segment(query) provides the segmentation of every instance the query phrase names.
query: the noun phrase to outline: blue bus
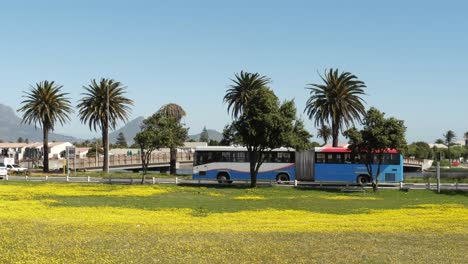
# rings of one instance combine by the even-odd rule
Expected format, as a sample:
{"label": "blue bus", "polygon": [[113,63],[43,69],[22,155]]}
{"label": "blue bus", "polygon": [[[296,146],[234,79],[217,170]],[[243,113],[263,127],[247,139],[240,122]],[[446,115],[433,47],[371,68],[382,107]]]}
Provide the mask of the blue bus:
{"label": "blue bus", "polygon": [[[320,182],[345,182],[363,184],[370,183],[371,179],[368,173],[364,160],[364,155],[353,155],[349,149],[344,147],[340,148],[323,147],[321,148],[315,148],[314,161],[312,180]],[[384,154],[384,157],[381,165],[379,177],[378,178],[379,182],[403,182],[403,156],[395,150],[388,149]],[[372,170],[375,178],[377,170],[377,161],[375,161]],[[375,156],[373,160],[377,160]]]}
{"label": "blue bus", "polygon": [[[347,147],[335,148],[320,147],[305,151],[296,151],[290,148],[283,148],[275,149],[268,154],[257,175],[257,180],[285,182],[297,180],[302,181],[349,183],[365,184],[372,182],[363,161],[364,155],[353,155]],[[250,174],[248,153],[245,147],[196,147],[194,156],[193,179],[216,180],[220,183],[229,183],[236,180],[250,180]],[[403,182],[403,156],[395,150],[388,150],[384,155],[378,182]],[[372,165],[374,174],[377,170],[377,165]]]}

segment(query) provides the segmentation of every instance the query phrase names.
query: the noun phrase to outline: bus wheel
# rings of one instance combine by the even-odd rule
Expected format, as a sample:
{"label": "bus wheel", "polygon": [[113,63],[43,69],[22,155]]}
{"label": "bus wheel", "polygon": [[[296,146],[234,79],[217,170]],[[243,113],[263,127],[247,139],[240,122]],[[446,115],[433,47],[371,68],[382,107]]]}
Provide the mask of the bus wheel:
{"label": "bus wheel", "polygon": [[367,184],[369,181],[369,179],[367,175],[359,175],[357,178],[356,182],[358,183],[356,184],[362,185]]}
{"label": "bus wheel", "polygon": [[229,181],[229,175],[226,173],[219,173],[217,177],[218,183],[222,184],[223,183],[230,183],[233,181]]}
{"label": "bus wheel", "polygon": [[276,179],[278,184],[283,183],[281,182],[289,181],[289,177],[288,175],[284,173],[281,173],[277,175]]}

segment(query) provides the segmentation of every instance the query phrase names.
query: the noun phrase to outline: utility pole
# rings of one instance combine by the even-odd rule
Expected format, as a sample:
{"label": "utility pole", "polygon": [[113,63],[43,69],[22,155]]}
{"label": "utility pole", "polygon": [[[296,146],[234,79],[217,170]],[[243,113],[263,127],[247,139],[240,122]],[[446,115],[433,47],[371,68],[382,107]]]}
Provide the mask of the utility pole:
{"label": "utility pole", "polygon": [[109,173],[109,150],[109,119],[110,121],[109,112],[109,101],[110,103],[109,96],[109,81],[108,81],[106,86],[107,92],[107,99],[106,108],[107,106],[106,113],[107,113],[106,116],[107,121],[106,124],[107,127],[106,132],[106,153],[107,153],[105,170],[107,175],[109,176],[109,183],[111,183],[111,179]]}
{"label": "utility pole", "polygon": [[436,174],[437,178],[437,192],[440,193],[440,167],[441,153],[439,152],[437,156]]}

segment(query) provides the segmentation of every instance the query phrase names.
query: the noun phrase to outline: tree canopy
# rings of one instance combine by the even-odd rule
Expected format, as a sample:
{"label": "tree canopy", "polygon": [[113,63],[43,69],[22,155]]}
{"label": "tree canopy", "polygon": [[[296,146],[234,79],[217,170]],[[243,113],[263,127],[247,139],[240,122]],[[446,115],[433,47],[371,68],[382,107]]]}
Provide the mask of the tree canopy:
{"label": "tree canopy", "polygon": [[227,91],[225,97],[224,95],[223,101],[228,104],[228,112],[232,110],[232,118],[238,118],[242,114],[244,106],[250,99],[253,92],[269,84],[271,81],[268,77],[262,76],[258,73],[251,73],[242,71],[238,74],[235,74],[235,78],[231,80],[233,83]]}
{"label": "tree canopy", "polygon": [[25,92],[24,98],[26,99],[22,101],[22,107],[18,111],[23,112],[22,123],[38,125],[43,129],[43,168],[44,172],[49,172],[49,147],[48,145],[49,131],[54,131],[57,124],[62,125],[71,119],[69,115],[73,112],[69,98],[67,97],[68,93],[62,93],[63,86],[57,84],[53,81],[48,81],[46,80],[36,84],[35,86],[32,86],[30,92]]}
{"label": "tree canopy", "polygon": [[234,121],[232,125],[240,142],[246,147],[249,154],[250,164],[251,187],[256,187],[256,178],[260,167],[264,161],[267,153],[275,148],[282,147],[292,147],[298,149],[307,148],[311,136],[304,128],[302,122],[296,119],[296,109],[293,101],[286,101],[281,104],[275,94],[268,87],[262,87],[252,93],[250,97],[243,106],[243,111],[237,120]]}
{"label": "tree canopy", "polygon": [[205,126],[202,131],[200,135],[199,141],[202,142],[209,142],[209,136],[208,132],[206,128],[206,126]]}
{"label": "tree canopy", "polygon": [[[89,85],[83,87],[85,91],[78,104],[79,113],[80,119],[82,123],[87,123],[90,129],[96,131],[100,129],[102,133],[102,141],[104,146],[106,146],[109,140],[109,130],[114,129],[119,121],[127,121],[128,119],[133,101],[124,96],[126,87],[121,83],[112,79],[107,79],[103,78],[98,81],[93,79]],[[106,147],[104,153],[103,171],[107,173],[108,165],[108,158],[109,154]]]}
{"label": "tree canopy", "polygon": [[345,136],[349,139],[350,144],[348,148],[355,154],[360,155],[365,155],[365,162],[366,168],[375,192],[378,190],[378,186],[380,170],[384,155],[390,149],[402,151],[406,144],[405,135],[406,127],[404,126],[404,122],[393,117],[385,118],[385,114],[372,106],[367,112],[364,117],[362,130],[359,130],[353,127],[345,132]]}
{"label": "tree canopy", "polygon": [[365,95],[364,89],[367,86],[354,75],[348,72],[343,72],[339,73],[338,69],[325,71],[324,76],[320,76],[324,84],[308,84],[310,92],[310,96],[306,103],[304,112],[308,115],[309,119],[314,120],[315,126],[323,126],[327,124],[331,125],[331,134],[333,142],[333,147],[338,147],[338,141],[339,133],[344,128],[354,124],[354,120],[361,121],[361,116],[365,114],[364,101],[360,96]]}
{"label": "tree canopy", "polygon": [[117,143],[115,143],[117,147],[119,147],[126,148],[128,145],[124,134],[122,133],[124,132],[120,132],[117,137],[116,142]]}

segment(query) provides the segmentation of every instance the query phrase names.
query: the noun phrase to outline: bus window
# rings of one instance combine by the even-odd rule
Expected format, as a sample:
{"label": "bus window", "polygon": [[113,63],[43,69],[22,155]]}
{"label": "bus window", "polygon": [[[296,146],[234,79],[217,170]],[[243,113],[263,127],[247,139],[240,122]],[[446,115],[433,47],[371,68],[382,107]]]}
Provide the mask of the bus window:
{"label": "bus window", "polygon": [[316,153],[316,161],[314,162],[319,163],[325,163],[325,154],[323,153]]}
{"label": "bus window", "polygon": [[288,152],[278,152],[277,154],[278,158],[277,162],[286,163],[290,163],[295,162],[291,160],[294,159],[291,157],[293,156],[292,153]]}
{"label": "bus window", "polygon": [[344,163],[349,164],[353,163],[352,162],[351,154],[349,153],[345,153],[344,156]]}
{"label": "bus window", "polygon": [[232,158],[233,162],[248,162],[248,157],[247,152],[232,152],[233,156]]}
{"label": "bus window", "polygon": [[221,162],[231,162],[231,152],[221,152]]}
{"label": "bus window", "polygon": [[387,153],[389,154],[385,154],[384,157],[383,164],[395,165],[399,165],[400,163],[400,155],[398,154],[393,154]]}

